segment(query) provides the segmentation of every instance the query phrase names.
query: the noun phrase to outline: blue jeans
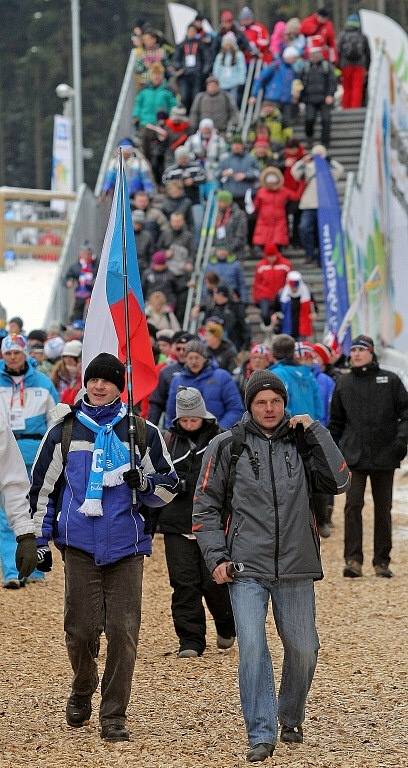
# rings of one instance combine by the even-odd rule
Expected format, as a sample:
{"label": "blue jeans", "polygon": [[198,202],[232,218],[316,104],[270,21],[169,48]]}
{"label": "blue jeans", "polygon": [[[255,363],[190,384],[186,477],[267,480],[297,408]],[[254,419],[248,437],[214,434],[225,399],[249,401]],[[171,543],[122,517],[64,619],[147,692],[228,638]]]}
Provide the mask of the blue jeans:
{"label": "blue jeans", "polygon": [[301,216],[299,226],[299,237],[306,254],[306,258],[311,261],[315,260],[315,248],[317,244],[317,209],[305,209],[301,211]]}
{"label": "blue jeans", "polygon": [[[313,581],[309,579],[294,579],[278,581],[269,586],[255,579],[237,579],[229,587],[239,649],[239,680],[241,704],[250,746],[260,743],[276,743],[278,734],[278,718],[281,725],[296,727],[304,721],[306,698],[311,685],[317,661],[319,641],[315,625],[315,602]],[[271,597],[275,623],[284,648],[284,657],[281,682],[277,703],[272,662],[267,642],[265,626],[269,603]]]}
{"label": "blue jeans", "polygon": [[[0,566],[4,583],[11,580],[18,579],[18,573],[15,562],[15,557],[17,545],[15,536],[13,531],[9,525],[5,510],[0,506]],[[45,578],[45,574],[36,570],[30,575],[29,579],[41,580]],[[27,471],[30,476],[31,466],[27,466]]]}

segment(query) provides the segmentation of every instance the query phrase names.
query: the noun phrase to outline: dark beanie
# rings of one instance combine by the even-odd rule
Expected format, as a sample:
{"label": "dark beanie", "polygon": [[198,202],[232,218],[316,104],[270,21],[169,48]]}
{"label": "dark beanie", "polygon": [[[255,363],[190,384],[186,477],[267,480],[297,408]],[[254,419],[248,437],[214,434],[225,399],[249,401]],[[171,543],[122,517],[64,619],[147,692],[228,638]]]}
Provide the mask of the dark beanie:
{"label": "dark beanie", "polygon": [[252,402],[257,393],[263,390],[272,390],[283,397],[285,407],[287,404],[287,391],[283,382],[273,373],[267,370],[258,370],[253,373],[248,380],[245,390],[245,405],[247,410],[249,411]]}
{"label": "dark beanie", "polygon": [[125,385],[125,377],[126,369],[123,363],[115,356],[107,353],[101,353],[90,362],[85,371],[84,378],[85,387],[90,379],[104,379],[116,385],[120,392],[123,392]]}
{"label": "dark beanie", "polygon": [[374,354],[374,342],[372,338],[365,335],[361,334],[352,340],[350,349],[357,347],[361,347],[367,350]]}

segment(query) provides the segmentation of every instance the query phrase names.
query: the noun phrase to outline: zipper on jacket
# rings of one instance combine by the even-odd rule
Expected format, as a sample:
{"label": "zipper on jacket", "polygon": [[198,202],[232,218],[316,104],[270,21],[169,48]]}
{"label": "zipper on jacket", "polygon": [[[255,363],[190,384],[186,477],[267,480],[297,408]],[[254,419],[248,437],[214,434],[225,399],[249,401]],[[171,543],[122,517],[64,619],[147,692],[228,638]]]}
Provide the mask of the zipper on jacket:
{"label": "zipper on jacket", "polygon": [[273,451],[272,441],[269,439],[269,459],[270,471],[273,495],[275,511],[275,557],[274,555],[275,563],[275,576],[278,580],[278,572],[279,550],[279,523],[278,508],[278,504],[275,480],[273,467],[273,463],[272,459]]}
{"label": "zipper on jacket", "polygon": [[286,451],[285,453],[285,461],[288,474],[289,478],[293,477],[292,476],[292,467],[290,461],[289,455]]}

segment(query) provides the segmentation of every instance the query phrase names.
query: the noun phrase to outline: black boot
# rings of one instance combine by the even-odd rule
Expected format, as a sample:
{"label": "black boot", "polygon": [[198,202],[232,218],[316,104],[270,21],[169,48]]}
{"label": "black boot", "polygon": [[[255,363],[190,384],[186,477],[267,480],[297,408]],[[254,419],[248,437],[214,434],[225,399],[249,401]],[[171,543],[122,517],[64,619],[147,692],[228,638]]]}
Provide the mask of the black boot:
{"label": "black boot", "polygon": [[258,743],[248,751],[246,758],[246,762],[260,762],[265,761],[268,757],[272,756],[274,751],[275,745],[270,743]]}
{"label": "black boot", "polygon": [[66,709],[66,720],[68,725],[72,727],[81,727],[85,725],[89,722],[91,715],[91,696],[83,696],[75,694],[71,694],[67,702]]}
{"label": "black boot", "polygon": [[303,731],[302,726],[292,727],[283,725],[281,729],[280,740],[285,743],[296,744],[303,743]]}
{"label": "black boot", "polygon": [[125,727],[119,723],[109,722],[109,723],[101,725],[101,738],[109,742],[114,742],[129,741],[129,731]]}

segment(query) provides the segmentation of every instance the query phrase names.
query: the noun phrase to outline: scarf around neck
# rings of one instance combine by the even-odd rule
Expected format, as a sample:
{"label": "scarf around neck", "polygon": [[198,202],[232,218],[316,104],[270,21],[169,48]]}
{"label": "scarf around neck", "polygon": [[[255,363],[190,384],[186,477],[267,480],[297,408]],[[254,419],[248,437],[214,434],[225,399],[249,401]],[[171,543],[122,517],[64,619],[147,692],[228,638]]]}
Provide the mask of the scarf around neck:
{"label": "scarf around neck", "polygon": [[103,516],[102,499],[104,487],[112,487],[120,485],[124,482],[123,473],[130,469],[130,451],[122,442],[114,431],[113,427],[127,415],[127,404],[122,404],[116,416],[108,424],[100,425],[88,415],[82,411],[76,411],[76,418],[96,435],[92,459],[92,464],[89,476],[85,499],[80,508],[81,512],[87,516]]}

